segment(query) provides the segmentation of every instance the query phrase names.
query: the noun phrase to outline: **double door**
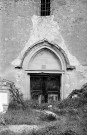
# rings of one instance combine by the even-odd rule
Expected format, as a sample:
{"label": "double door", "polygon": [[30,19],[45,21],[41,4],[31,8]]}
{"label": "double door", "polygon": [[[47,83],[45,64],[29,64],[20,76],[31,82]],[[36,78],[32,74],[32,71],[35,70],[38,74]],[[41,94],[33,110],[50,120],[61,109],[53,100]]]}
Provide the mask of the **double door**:
{"label": "double door", "polygon": [[61,75],[59,74],[56,75],[52,74],[42,74],[44,75],[38,74],[31,74],[30,78],[30,82],[31,96],[32,99],[38,99],[39,96],[42,95],[43,99],[42,98],[43,102],[48,102],[48,98],[50,94],[51,96],[53,94],[58,96],[58,99],[60,99],[60,81]]}

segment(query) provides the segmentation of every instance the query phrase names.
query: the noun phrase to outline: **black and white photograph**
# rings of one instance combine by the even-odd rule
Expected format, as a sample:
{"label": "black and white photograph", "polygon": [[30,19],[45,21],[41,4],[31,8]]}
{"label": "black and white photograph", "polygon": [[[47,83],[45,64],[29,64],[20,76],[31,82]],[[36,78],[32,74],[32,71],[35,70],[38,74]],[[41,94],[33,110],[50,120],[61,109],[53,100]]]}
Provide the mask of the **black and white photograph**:
{"label": "black and white photograph", "polygon": [[87,0],[0,0],[0,135],[87,135]]}

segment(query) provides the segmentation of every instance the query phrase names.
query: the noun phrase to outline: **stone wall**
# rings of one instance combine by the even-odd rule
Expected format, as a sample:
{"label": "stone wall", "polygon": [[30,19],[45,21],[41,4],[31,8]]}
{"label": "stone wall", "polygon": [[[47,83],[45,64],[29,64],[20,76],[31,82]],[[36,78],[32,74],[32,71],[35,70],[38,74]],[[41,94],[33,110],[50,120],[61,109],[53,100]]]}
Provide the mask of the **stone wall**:
{"label": "stone wall", "polygon": [[[72,64],[77,65],[77,72],[72,75],[72,72],[68,73],[70,78],[72,78],[72,83],[74,79],[74,78],[78,78],[75,80],[80,80],[77,84],[82,84],[86,82],[87,78],[86,74],[87,67],[86,69],[87,63],[87,12],[87,1],[85,0],[51,0],[51,15],[50,19],[43,19],[39,17],[40,13],[40,0],[3,0],[0,4],[0,31],[1,29],[0,36],[0,76],[3,78],[10,79],[8,80],[16,81],[15,76],[15,71],[11,63],[19,56],[20,58],[23,54],[24,50],[26,50],[28,46],[29,47],[31,41],[31,45],[32,44],[38,41],[43,39],[44,37],[56,43],[62,47],[65,51],[66,52],[71,63]],[[49,33],[53,32],[54,30],[54,32],[51,36],[51,38]],[[43,33],[41,36],[41,32],[40,29],[41,29]],[[76,86],[74,85],[76,84],[71,84],[71,88],[73,85]],[[39,33],[38,35],[38,31],[39,29]],[[46,23],[46,28],[45,26]],[[33,41],[34,38],[34,42]]]}

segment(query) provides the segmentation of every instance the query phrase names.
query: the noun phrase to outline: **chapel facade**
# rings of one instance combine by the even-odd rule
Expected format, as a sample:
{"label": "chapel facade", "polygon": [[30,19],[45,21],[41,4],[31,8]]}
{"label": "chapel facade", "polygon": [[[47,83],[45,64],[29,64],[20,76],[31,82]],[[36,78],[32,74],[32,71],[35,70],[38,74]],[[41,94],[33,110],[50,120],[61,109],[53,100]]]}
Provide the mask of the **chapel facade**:
{"label": "chapel facade", "polygon": [[[38,10],[35,10],[36,14],[32,14],[29,19],[27,20],[32,22],[31,23],[29,27],[29,36],[27,34],[27,39],[26,43],[21,43],[24,45],[22,46],[20,51],[16,53],[15,57],[10,62],[13,69],[14,70],[15,82],[16,85],[20,90],[23,93],[24,99],[36,99],[40,102],[50,102],[51,100],[55,101],[62,100],[68,96],[72,91],[72,90],[80,88],[82,84],[86,83],[87,79],[86,71],[87,67],[82,65],[85,65],[86,65],[86,60],[85,60],[84,64],[81,62],[84,61],[80,59],[80,54],[78,50],[78,47],[77,42],[81,42],[79,40],[75,41],[72,40],[75,38],[79,38],[77,37],[72,37],[73,33],[75,33],[75,29],[76,25],[73,24],[72,20],[71,21],[66,23],[67,20],[70,15],[72,17],[68,19],[73,19],[75,15],[74,11],[76,7],[75,8],[75,3],[67,3],[65,0],[60,1],[54,0],[38,0],[37,3]],[[16,7],[21,3],[25,1],[18,1],[16,3]],[[20,16],[18,20],[21,25],[20,21],[21,22],[24,22],[23,21]],[[68,16],[68,10],[66,14],[63,12],[67,10],[67,7],[70,12]],[[56,10],[54,13],[52,6],[55,5]],[[72,26],[74,30],[73,32],[71,27],[70,29],[70,24],[72,21]],[[15,25],[16,29],[17,27],[18,23],[16,19]],[[25,8],[27,4],[28,5],[29,1],[27,1],[27,3],[25,2]],[[25,23],[24,24],[27,28],[26,29],[27,32],[28,28]],[[60,21],[60,17],[62,13],[62,18]],[[25,33],[24,32],[22,38],[24,38]],[[56,11],[59,7],[60,11]],[[23,9],[24,12],[27,9]],[[34,2],[36,1],[32,1],[32,3]],[[24,21],[26,20],[24,17]],[[63,21],[65,21],[64,23],[63,25]],[[81,52],[81,48],[80,46],[80,50]],[[32,7],[31,10],[33,10]],[[27,14],[30,15],[30,13]],[[22,29],[21,26],[20,29]],[[70,40],[70,42],[67,41]],[[70,4],[70,8],[69,5]],[[85,59],[85,55],[84,58]]]}

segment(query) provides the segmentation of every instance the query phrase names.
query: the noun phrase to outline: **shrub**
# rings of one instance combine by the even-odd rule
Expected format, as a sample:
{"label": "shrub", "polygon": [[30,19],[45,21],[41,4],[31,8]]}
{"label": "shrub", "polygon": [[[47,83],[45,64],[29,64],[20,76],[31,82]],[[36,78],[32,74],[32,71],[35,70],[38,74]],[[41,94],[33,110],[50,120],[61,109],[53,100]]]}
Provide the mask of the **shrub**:
{"label": "shrub", "polygon": [[44,110],[45,108],[47,111],[49,103],[45,103],[39,104],[38,100],[25,100],[24,103],[25,108],[38,109]]}
{"label": "shrub", "polygon": [[1,130],[0,135],[16,135],[14,132],[7,130],[3,131],[2,132]]}
{"label": "shrub", "polygon": [[51,114],[47,115],[48,114],[43,114],[43,113],[39,116],[40,120],[45,121],[52,121],[56,120],[56,117]]}
{"label": "shrub", "polygon": [[71,130],[68,130],[64,132],[63,133],[59,131],[59,132],[57,131],[59,130],[54,127],[48,127],[50,128],[46,128],[38,131],[33,131],[28,133],[25,131],[22,133],[15,133],[9,130],[3,131],[0,133],[0,135],[80,135],[75,132]]}
{"label": "shrub", "polygon": [[13,109],[7,111],[7,112],[4,116],[4,117],[6,124],[10,124],[13,125],[18,124],[16,125],[25,124],[29,124],[27,125],[35,124],[39,121],[37,121],[38,114],[34,112],[32,111],[34,110],[28,110],[30,109],[25,110],[21,109],[17,110],[11,110]]}
{"label": "shrub", "polygon": [[14,100],[10,102],[8,108],[9,110],[12,109],[18,110],[22,108],[23,108],[21,104]]}
{"label": "shrub", "polygon": [[43,129],[39,129],[41,130],[35,132],[34,130],[32,133],[28,134],[30,135],[80,135],[74,131],[70,130],[61,131],[60,128],[61,127],[55,126],[51,126]]}
{"label": "shrub", "polygon": [[62,135],[79,135],[77,133],[71,130],[69,130],[65,131],[66,132],[59,134]]}
{"label": "shrub", "polygon": [[35,109],[39,109],[39,104],[37,100],[25,100],[24,103],[25,108],[27,109],[28,108]]}
{"label": "shrub", "polygon": [[84,105],[85,104],[87,104],[87,99],[83,98],[77,98],[79,97],[75,98],[69,98],[65,99],[58,103],[57,102],[55,106],[60,109],[69,108],[67,107],[72,108],[78,108]]}
{"label": "shrub", "polygon": [[80,88],[82,89],[77,89],[73,90],[69,96],[69,98],[71,98],[75,95],[77,95],[77,97],[84,99],[84,97],[87,101],[87,83],[85,84]]}

